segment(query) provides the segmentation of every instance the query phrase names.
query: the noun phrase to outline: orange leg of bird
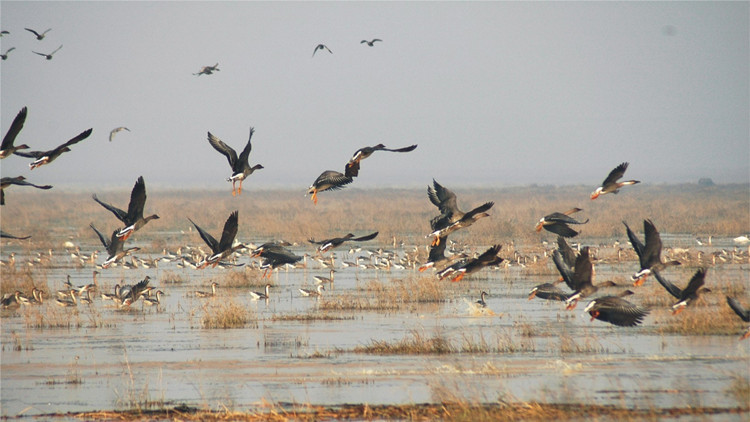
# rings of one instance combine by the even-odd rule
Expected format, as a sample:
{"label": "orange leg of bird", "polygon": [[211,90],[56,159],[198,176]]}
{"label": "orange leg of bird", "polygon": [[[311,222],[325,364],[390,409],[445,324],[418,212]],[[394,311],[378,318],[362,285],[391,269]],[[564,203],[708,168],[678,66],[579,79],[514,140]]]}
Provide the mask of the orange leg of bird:
{"label": "orange leg of bird", "polygon": [[672,314],[673,316],[679,314],[684,308],[684,306],[681,306],[673,310]]}
{"label": "orange leg of bird", "polygon": [[590,321],[592,321],[598,317],[600,313],[598,312],[600,311],[593,311],[590,313],[591,317]]}
{"label": "orange leg of bird", "polygon": [[452,279],[452,282],[457,282],[461,281],[464,277],[465,273],[461,272],[463,273],[461,273]]}
{"label": "orange leg of bird", "polygon": [[528,300],[531,300],[536,296],[537,292],[535,289],[533,292],[531,292],[528,298]]}
{"label": "orange leg of bird", "polygon": [[639,286],[643,285],[647,277],[647,275],[645,276],[643,276],[636,280],[633,285],[635,286]]}
{"label": "orange leg of bird", "polygon": [[311,198],[314,203],[314,205],[317,205],[318,200],[317,199],[317,190],[314,190],[314,191]]}
{"label": "orange leg of bird", "polygon": [[240,195],[242,190],[242,184],[243,180],[240,180],[238,189],[237,194]]}
{"label": "orange leg of bird", "polygon": [[437,236],[436,235],[431,244],[432,247],[438,246],[440,242],[440,238]]}
{"label": "orange leg of bird", "polygon": [[576,308],[578,300],[574,300],[573,302],[566,306],[566,310],[572,310]]}
{"label": "orange leg of bird", "polygon": [[419,272],[423,272],[428,268],[424,266],[420,266],[418,269]]}
{"label": "orange leg of bird", "polygon": [[748,331],[739,339],[742,340],[743,340],[749,337],[750,337],[750,329],[748,329]]}
{"label": "orange leg of bird", "polygon": [[236,194],[236,182],[234,179],[232,182],[232,195],[235,196],[236,196],[237,192]]}

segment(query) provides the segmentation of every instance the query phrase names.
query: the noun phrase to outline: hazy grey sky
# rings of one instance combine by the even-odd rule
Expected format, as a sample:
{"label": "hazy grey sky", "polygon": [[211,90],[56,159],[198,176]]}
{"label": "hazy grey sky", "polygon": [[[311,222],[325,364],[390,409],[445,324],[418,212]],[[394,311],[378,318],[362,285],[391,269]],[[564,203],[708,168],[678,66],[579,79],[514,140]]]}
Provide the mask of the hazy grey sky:
{"label": "hazy grey sky", "polygon": [[[0,38],[1,50],[17,47],[0,66],[2,134],[23,105],[29,107],[28,120],[17,141],[40,150],[50,149],[92,126],[94,134],[50,165],[28,171],[29,158],[13,157],[2,160],[2,176],[25,175],[31,181],[59,186],[84,185],[129,189],[140,174],[150,186],[212,187],[229,190],[229,165],[205,140],[208,130],[239,151],[245,144],[250,125],[256,128],[250,162],[266,166],[252,176],[244,188],[298,187],[302,192],[325,169],[341,170],[356,149],[381,142],[392,148],[418,143],[419,149],[407,154],[379,153],[364,161],[356,186],[425,186],[434,178],[446,185],[590,184],[593,190],[619,162],[631,162],[627,176],[651,183],[695,182],[700,176],[726,182],[750,181],[749,7],[747,2],[475,2],[396,2],[390,3],[264,2],[0,2],[0,26],[11,33]],[[209,76],[193,76],[194,71],[217,62],[221,71]],[[39,42],[23,27],[52,30]],[[108,143],[108,132],[119,125],[131,128]],[[64,45],[50,62],[30,51],[47,52]],[[319,42],[334,51],[311,54]],[[384,40],[371,48],[359,41],[373,38]]]}

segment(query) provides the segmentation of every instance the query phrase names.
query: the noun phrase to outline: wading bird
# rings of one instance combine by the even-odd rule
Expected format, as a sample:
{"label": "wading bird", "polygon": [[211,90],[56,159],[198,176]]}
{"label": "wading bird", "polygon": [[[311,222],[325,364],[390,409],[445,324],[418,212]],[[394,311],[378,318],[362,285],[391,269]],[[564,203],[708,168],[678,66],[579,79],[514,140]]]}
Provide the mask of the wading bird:
{"label": "wading bird", "polygon": [[249,293],[251,297],[251,299],[256,300],[265,300],[269,299],[270,295],[270,289],[271,285],[266,283],[265,287],[265,291],[264,293],[251,291]]}
{"label": "wading bird", "polygon": [[127,212],[104,202],[100,201],[97,196],[93,193],[92,198],[103,207],[113,213],[119,220],[125,224],[125,227],[117,232],[117,237],[124,241],[128,239],[133,233],[141,228],[151,220],[160,218],[158,215],[154,214],[144,218],[143,211],[146,200],[146,192],[145,181],[141,175],[137,180],[132,190]]}
{"label": "wading bird", "polygon": [[624,186],[640,183],[640,181],[632,180],[621,182],[617,181],[622,178],[629,164],[628,162],[623,162],[609,173],[609,174],[600,187],[597,187],[595,191],[592,193],[590,198],[593,200],[604,194],[611,193],[618,193],[620,188]]}
{"label": "wading bird", "polygon": [[65,152],[69,152],[70,148],[69,147],[89,137],[92,133],[92,129],[88,129],[65,143],[49,151],[33,151],[25,152],[15,151],[13,154],[29,158],[35,158],[36,160],[29,164],[30,169],[32,170],[43,165],[49,164]]}
{"label": "wading bird", "polygon": [[210,292],[202,291],[196,291],[194,292],[197,297],[205,298],[210,297],[212,297],[216,295],[216,287],[220,285],[216,282],[212,282],[210,286],[211,287],[211,291]]}
{"label": "wading bird", "polygon": [[325,289],[323,285],[318,285],[316,290],[304,289],[302,288],[298,289],[301,295],[307,297],[318,297],[322,296],[322,290],[326,290]]}
{"label": "wading bird", "polygon": [[[256,170],[263,169],[262,165],[258,164],[250,166],[248,158],[252,148],[251,139],[255,129],[251,127],[249,137],[246,145],[238,157],[237,152],[215,136],[208,132],[208,140],[212,147],[226,157],[232,170],[232,175],[226,180],[232,182],[232,195],[234,196],[242,193],[242,181]],[[235,188],[236,182],[239,182],[239,187]]]}

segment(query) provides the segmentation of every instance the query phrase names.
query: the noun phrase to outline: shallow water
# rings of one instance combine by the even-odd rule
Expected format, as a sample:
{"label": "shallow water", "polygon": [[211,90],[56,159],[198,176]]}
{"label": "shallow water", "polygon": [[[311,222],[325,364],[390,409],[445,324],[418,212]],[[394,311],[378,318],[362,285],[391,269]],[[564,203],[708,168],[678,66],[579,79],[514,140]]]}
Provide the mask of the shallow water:
{"label": "shallow water", "polygon": [[[108,293],[118,281],[133,284],[147,275],[152,278],[151,285],[167,292],[158,308],[143,307],[141,300],[124,312],[96,296],[93,304],[70,309],[56,307],[53,302],[2,311],[2,412],[4,416],[124,408],[153,401],[169,405],[183,403],[210,409],[249,409],[265,401],[328,404],[358,403],[391,404],[431,402],[446,399],[566,402],[621,405],[633,408],[687,406],[735,407],[739,403],[731,391],[738,379],[749,380],[750,341],[738,342],[738,335],[710,335],[663,334],[658,327],[669,317],[666,307],[654,309],[639,328],[615,327],[583,315],[584,300],[574,311],[566,311],[561,303],[527,299],[528,291],[536,284],[555,280],[551,262],[543,273],[514,265],[505,269],[486,269],[455,284],[445,280],[446,301],[433,303],[409,303],[396,310],[319,310],[322,299],[300,297],[298,287],[313,287],[312,275],[328,276],[328,271],[310,261],[308,268],[274,272],[270,301],[251,301],[247,290],[262,291],[262,287],[218,287],[217,297],[202,300],[191,293],[196,290],[209,290],[210,280],[220,280],[232,271],[254,271],[246,268],[193,270],[178,268],[175,263],[161,263],[158,268],[125,269],[121,266],[101,271],[99,286]],[[337,267],[335,281],[323,295],[354,300],[376,294],[371,288],[372,279],[381,286],[397,286],[410,277],[427,277],[413,270],[371,270]],[[377,355],[352,352],[355,347],[369,345],[373,340],[393,342],[416,335],[426,338],[437,336],[450,340],[454,346],[485,343],[496,351],[434,355]],[[251,310],[251,321],[242,329],[205,329],[200,322],[207,309],[229,299]],[[75,268],[68,254],[58,253],[48,267],[31,270],[46,280],[51,293],[61,288],[67,273],[76,285],[90,283],[93,267]],[[747,283],[750,270],[747,262],[712,268],[706,283],[723,283],[732,279]],[[636,268],[636,262],[597,265],[599,280],[629,276]],[[33,328],[40,315],[71,324],[70,328]],[[488,291],[487,304],[491,312],[478,313],[472,306],[481,290]],[[632,300],[665,293],[661,287],[646,284]],[[304,321],[279,319],[286,316],[311,314],[342,318]],[[670,273],[676,284],[683,285],[695,269],[686,268]],[[726,312],[722,293],[706,299],[716,312]],[[170,284],[162,280],[167,271],[186,281]],[[17,249],[17,270],[30,257]],[[353,259],[344,251],[339,251],[339,261]]]}

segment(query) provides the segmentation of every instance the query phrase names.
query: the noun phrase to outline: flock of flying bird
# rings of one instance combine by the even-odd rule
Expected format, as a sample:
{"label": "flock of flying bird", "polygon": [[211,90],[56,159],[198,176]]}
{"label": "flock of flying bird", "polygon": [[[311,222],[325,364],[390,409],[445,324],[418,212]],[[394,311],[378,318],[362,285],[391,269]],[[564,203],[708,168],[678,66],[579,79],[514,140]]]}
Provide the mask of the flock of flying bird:
{"label": "flock of flying bird", "polygon": [[[499,256],[501,245],[494,245],[478,256],[470,257],[463,254],[445,255],[448,236],[457,230],[465,228],[488,216],[494,202],[486,202],[466,212],[460,210],[454,193],[434,180],[432,186],[428,186],[428,197],[441,213],[430,221],[431,232],[425,237],[432,239],[429,255],[419,272],[435,266],[439,279],[450,278],[455,282],[483,268],[500,264],[504,260]],[[593,285],[593,267],[588,247],[582,247],[577,255],[564,240],[580,234],[569,226],[585,224],[590,220],[580,221],[570,217],[582,209],[574,208],[565,212],[555,212],[541,218],[536,227],[537,232],[544,229],[558,235],[558,247],[553,253],[553,261],[561,276],[557,282],[538,285],[530,292],[529,299],[536,297],[565,302],[568,310],[574,308],[579,300],[593,295],[603,286],[613,286],[611,282]],[[632,277],[635,286],[641,285],[649,275],[653,275],[666,291],[678,300],[672,307],[675,314],[697,298],[702,291],[711,291],[704,287],[706,268],[700,268],[682,290],[665,279],[659,272],[670,266],[679,265],[679,261],[663,261],[661,257],[662,243],[657,229],[650,220],[644,220],[645,243],[641,242],[624,221],[626,231],[631,244],[639,258],[640,270]],[[139,177],[132,190],[127,212],[102,201],[94,194],[92,198],[124,224],[124,228],[115,229],[108,238],[92,224],[90,226],[109,253],[101,268],[106,268],[139,248],[124,248],[126,240],[150,221],[160,217],[155,214],[144,217],[143,212],[146,199],[146,189],[143,177]],[[29,165],[31,170],[50,163],[77,143],[89,137],[93,129],[87,129],[56,148],[45,151],[27,151],[28,144],[13,145],[26,120],[27,110],[25,106],[17,115],[3,139],[0,149],[0,160],[14,155],[35,159]],[[345,165],[343,173],[333,170],[323,171],[307,190],[315,205],[320,192],[345,188],[359,175],[360,162],[378,151],[406,153],[416,150],[417,144],[394,149],[379,144],[358,149]],[[619,294],[593,298],[584,309],[591,317],[620,326],[633,326],[641,323],[649,311],[623,298],[634,292],[626,290]],[[218,241],[193,221],[189,219],[212,252],[197,264],[198,269],[217,265],[247,245],[235,241],[238,229],[238,211],[233,211],[228,218]],[[241,195],[243,181],[263,165],[249,165],[254,130],[251,126],[248,141],[240,154],[208,131],[208,143],[226,158],[231,168],[232,196]],[[250,257],[262,257],[263,277],[270,276],[272,270],[285,265],[293,265],[304,258],[291,252],[283,242],[271,242],[255,248]],[[593,200],[604,194],[617,193],[622,187],[640,183],[636,180],[620,181],[629,165],[625,162],[614,168],[589,197]],[[123,306],[128,306],[141,297],[158,305],[160,290],[154,299],[144,296],[150,289],[147,278],[134,286],[116,290],[113,298]],[[348,241],[366,241],[376,238],[378,231],[367,235],[356,237],[352,234],[320,241],[310,239],[310,243],[318,245],[317,252],[322,254]],[[5,188],[14,185],[51,189],[51,185],[37,185],[26,181],[24,176],[2,177],[0,184],[0,204],[5,205]],[[746,310],[733,298],[727,297],[728,305],[746,322],[750,322],[750,311]],[[299,289],[303,296],[319,296],[324,288],[322,281],[316,290]],[[196,75],[210,75],[218,70],[218,63],[213,66],[204,66]],[[266,285],[265,292],[250,292],[254,299],[268,299],[270,285]],[[17,293],[3,298],[4,304],[9,301],[24,302],[24,296]],[[76,291],[80,294],[89,290],[91,285],[69,290],[74,305]],[[563,292],[555,286],[563,280],[573,293]],[[0,231],[1,238],[25,239],[29,236],[16,236]],[[41,41],[50,30],[40,33],[25,27]],[[325,44],[318,44],[312,54],[323,50],[333,53]],[[68,298],[57,298],[60,306],[72,306]],[[111,130],[109,140],[117,133],[128,128],[120,127]],[[382,39],[360,41],[371,47]],[[40,293],[35,290],[30,300],[41,300]],[[479,306],[485,306],[485,292],[481,292]],[[50,59],[61,47],[48,54],[36,53]],[[211,293],[195,292],[198,296],[215,294],[215,282]],[[330,279],[319,276],[319,280],[333,280],[332,269]],[[4,61],[7,57],[11,48],[1,56]],[[750,336],[749,329],[743,338]]]}
{"label": "flock of flying bird", "polygon": [[[45,30],[41,32],[41,33],[33,29],[29,28],[23,28],[27,31],[31,33],[35,36],[36,40],[40,41],[44,40],[48,32],[51,31],[51,28]],[[52,60],[54,54],[58,52],[63,46],[61,45],[50,53],[43,53],[35,51],[32,51],[33,53],[43,57],[47,60]],[[8,60],[9,53],[16,49],[15,47],[11,47],[6,50],[0,54],[0,59],[4,60]],[[5,30],[0,31],[0,36],[5,36],[10,34],[10,32]]]}

